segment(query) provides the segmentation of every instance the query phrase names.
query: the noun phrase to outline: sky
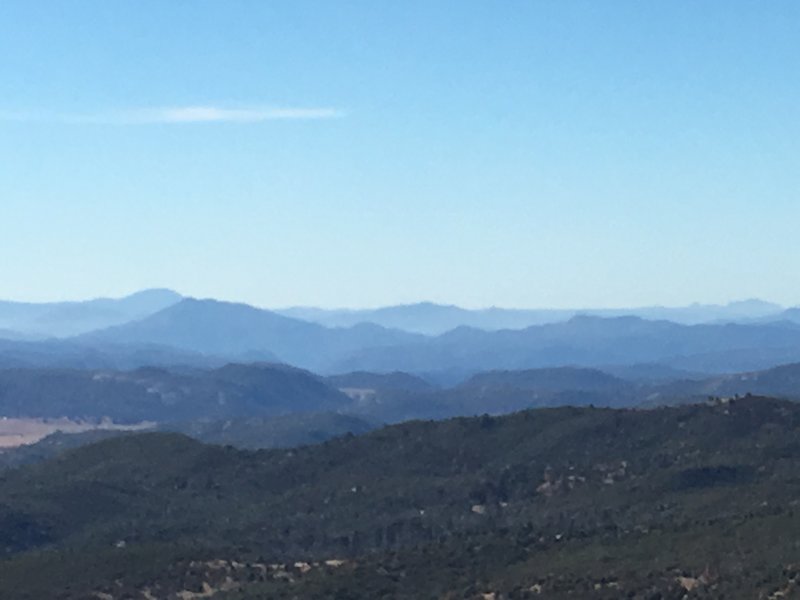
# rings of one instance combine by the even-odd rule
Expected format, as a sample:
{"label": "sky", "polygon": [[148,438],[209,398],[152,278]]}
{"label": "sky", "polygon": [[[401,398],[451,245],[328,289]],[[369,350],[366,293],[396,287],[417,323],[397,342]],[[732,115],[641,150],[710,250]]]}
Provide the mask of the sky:
{"label": "sky", "polygon": [[0,298],[36,301],[118,296],[148,287],[169,287],[188,295],[240,301],[266,307],[300,305],[365,307],[426,300],[475,307],[613,307],[719,302],[758,297],[788,305],[800,304],[800,281],[794,274],[800,249],[800,4],[794,0],[504,0],[361,0],[115,0],[2,1],[0,11]]}

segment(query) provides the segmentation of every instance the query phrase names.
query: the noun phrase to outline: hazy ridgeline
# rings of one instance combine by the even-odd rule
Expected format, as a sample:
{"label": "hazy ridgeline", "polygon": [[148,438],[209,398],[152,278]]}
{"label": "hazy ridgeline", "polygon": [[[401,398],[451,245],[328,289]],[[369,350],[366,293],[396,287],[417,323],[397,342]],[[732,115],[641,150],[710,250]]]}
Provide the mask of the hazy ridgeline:
{"label": "hazy ridgeline", "polygon": [[[372,311],[347,311],[348,320],[332,319],[340,312],[301,309],[276,312],[239,304],[184,298],[165,290],[141,292],[126,299],[50,305],[0,304],[0,367],[52,367],[128,369],[144,366],[222,366],[229,362],[281,362],[325,374],[359,371],[390,372],[396,370],[425,375],[438,383],[453,384],[483,370],[575,366],[614,368],[645,364],[686,371],[719,373],[762,369],[800,360],[800,326],[796,311],[757,301],[716,306],[620,311],[523,311],[495,309],[476,311],[427,304],[396,307]],[[64,335],[64,331],[82,329],[78,335]],[[313,320],[303,320],[286,314],[300,315]]]}

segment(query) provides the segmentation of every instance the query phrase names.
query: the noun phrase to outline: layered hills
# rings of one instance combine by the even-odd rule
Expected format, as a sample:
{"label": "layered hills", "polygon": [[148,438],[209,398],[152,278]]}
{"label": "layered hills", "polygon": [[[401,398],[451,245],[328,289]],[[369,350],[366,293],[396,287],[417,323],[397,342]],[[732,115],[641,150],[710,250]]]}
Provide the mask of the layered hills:
{"label": "layered hills", "polygon": [[335,411],[349,405],[349,398],[311,373],[283,365],[265,364],[239,365],[231,364],[217,369],[172,371],[155,368],[144,368],[132,371],[112,371],[33,369],[0,370],[0,414],[7,417],[64,417],[94,420],[105,418],[124,423],[144,421],[170,422],[199,419],[274,416],[293,413]]}
{"label": "layered hills", "polygon": [[596,367],[650,362],[678,368],[714,372],[753,370],[800,359],[800,325],[787,321],[746,324],[709,324],[688,326],[665,321],[650,321],[635,317],[605,318],[579,315],[566,322],[535,326],[520,330],[487,331],[462,327],[432,338],[370,324],[361,324],[345,328],[329,328],[244,305],[187,299],[143,320],[81,336],[81,344],[154,345],[233,359],[278,360],[320,372],[370,371],[383,372],[398,370],[413,373],[459,372],[464,375],[487,369],[519,369],[571,365]]}
{"label": "layered hills", "polygon": [[[220,366],[228,362],[279,361],[328,375],[356,371],[381,372],[405,371],[442,385],[452,385],[480,371],[556,367],[566,365],[612,369],[647,363],[660,368],[701,373],[720,373],[755,370],[800,360],[800,325],[792,319],[793,311],[779,312],[774,306],[754,301],[725,306],[729,319],[696,324],[697,319],[652,320],[668,312],[642,309],[635,315],[620,316],[616,311],[589,311],[585,314],[564,314],[561,319],[522,327],[523,321],[504,323],[510,328],[500,329],[475,319],[475,311],[426,304],[409,307],[393,307],[369,313],[347,311],[348,319],[330,321],[299,310],[276,312],[241,304],[184,298],[170,292],[154,291],[118,301],[94,301],[69,308],[60,307],[56,313],[94,310],[111,303],[116,312],[105,321],[93,317],[92,326],[76,317],[73,326],[80,334],[57,340],[34,340],[18,326],[25,320],[10,321],[0,347],[0,367],[45,367],[129,369],[144,366]],[[419,325],[427,319],[439,322],[441,327]],[[50,305],[34,305],[37,315]],[[397,316],[390,318],[374,318],[375,314]]]}
{"label": "layered hills", "polygon": [[505,329],[522,329],[532,326],[565,321],[579,315],[587,315],[608,318],[624,316],[635,316],[650,320],[666,320],[688,325],[715,322],[733,322],[780,319],[783,308],[776,304],[753,299],[720,305],[710,304],[694,304],[683,307],[635,307],[624,309],[512,309],[494,307],[468,310],[457,306],[426,302],[369,309],[322,309],[310,307],[295,307],[278,311],[284,315],[330,326],[343,327],[365,322],[435,336],[463,326],[490,331]]}
{"label": "layered hills", "polygon": [[0,369],[0,415],[16,418],[69,419],[92,422],[105,420],[130,424],[142,422],[169,423],[205,422],[210,430],[229,420],[269,418],[284,415],[331,413],[353,416],[374,423],[394,423],[412,419],[438,419],[485,414],[498,415],[529,408],[565,406],[588,406],[621,407],[654,406],[703,401],[709,397],[728,397],[756,394],[800,400],[800,362],[770,369],[715,376],[651,380],[619,377],[593,368],[565,367],[481,372],[454,386],[441,387],[406,372],[382,373],[357,372],[326,377],[282,364],[258,363],[252,364],[229,364],[215,369],[142,367],[131,371],[70,369]]}
{"label": "layered hills", "polygon": [[258,309],[247,305],[205,300],[185,299],[179,303],[144,319],[82,336],[79,341],[84,344],[160,345],[238,360],[278,360],[312,370],[325,370],[342,357],[367,348],[408,344],[422,337],[413,334],[369,324],[362,324],[340,329],[331,329],[315,324],[282,316],[270,311]]}

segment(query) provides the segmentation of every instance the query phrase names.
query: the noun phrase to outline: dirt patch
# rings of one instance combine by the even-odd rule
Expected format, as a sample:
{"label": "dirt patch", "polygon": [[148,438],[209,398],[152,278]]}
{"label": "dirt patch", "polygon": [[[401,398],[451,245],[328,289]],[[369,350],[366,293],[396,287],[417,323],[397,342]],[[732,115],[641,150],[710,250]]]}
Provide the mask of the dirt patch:
{"label": "dirt patch", "polygon": [[66,433],[79,433],[97,429],[108,430],[131,431],[146,429],[153,427],[154,423],[141,423],[130,425],[120,425],[106,420],[98,422],[77,421],[65,418],[51,419],[14,418],[0,417],[0,449],[12,448],[37,442],[47,436],[58,431]]}

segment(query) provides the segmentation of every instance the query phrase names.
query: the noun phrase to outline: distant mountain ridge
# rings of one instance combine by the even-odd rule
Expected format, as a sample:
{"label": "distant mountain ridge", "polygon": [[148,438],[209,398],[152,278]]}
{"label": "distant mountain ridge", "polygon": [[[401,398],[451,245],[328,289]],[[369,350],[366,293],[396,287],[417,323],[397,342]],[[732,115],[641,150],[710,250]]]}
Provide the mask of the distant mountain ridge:
{"label": "distant mountain ridge", "polygon": [[[331,328],[246,305],[208,300],[185,299],[176,304],[140,320],[71,338],[68,342],[85,351],[94,348],[169,348],[210,360],[234,362],[283,362],[326,375],[362,371],[381,373],[402,371],[439,382],[456,381],[480,371],[557,367],[567,365],[598,368],[610,365],[658,364],[674,370],[719,373],[757,370],[800,360],[800,324],[787,320],[766,322],[687,325],[628,316],[609,318],[581,315],[562,322],[511,330],[488,331],[463,326],[434,337],[363,323],[351,327]],[[0,343],[0,365],[4,355]]]}
{"label": "distant mountain ridge", "polygon": [[[786,310],[780,305],[757,299],[750,299],[722,304],[695,304],[673,307],[650,306],[613,309],[526,309],[493,307],[482,309],[466,309],[458,306],[424,302],[367,309],[328,309],[313,307],[294,307],[269,310],[275,314],[332,328],[349,328],[357,325],[368,324],[431,336],[436,336],[460,327],[468,327],[490,331],[505,329],[522,329],[532,326],[566,321],[578,315],[606,317],[635,316],[650,320],[667,320],[682,324],[764,321],[784,319],[800,321],[800,308]],[[139,320],[180,302],[184,297],[170,289],[148,289],[117,299],[103,298],[81,301],[31,303],[0,300],[0,337],[69,337]]]}
{"label": "distant mountain ridge", "polygon": [[[119,299],[104,298],[82,301],[35,303],[0,301],[0,329],[6,329],[20,337],[68,337],[146,317],[180,301],[182,296],[174,291],[165,289],[151,289],[141,291]],[[0,338],[5,337],[0,331]]]}
{"label": "distant mountain ridge", "polygon": [[359,324],[346,328],[333,329],[243,304],[186,298],[176,304],[141,320],[84,335],[78,338],[80,342],[89,345],[99,343],[130,344],[156,344],[238,360],[276,360],[317,371],[323,371],[342,357],[366,348],[401,345],[423,340],[423,336],[369,324]]}
{"label": "distant mountain ridge", "polygon": [[438,419],[485,414],[498,415],[525,409],[564,406],[589,406],[622,408],[663,406],[707,401],[709,397],[727,397],[763,395],[800,402],[800,362],[758,371],[716,376],[663,380],[623,379],[597,369],[568,367],[482,372],[456,386],[445,389],[376,389],[374,394],[360,396],[348,410],[375,420],[394,422],[416,419]]}
{"label": "distant mountain ridge", "polygon": [[530,327],[523,330],[504,330],[492,332],[463,327],[411,345],[369,349],[337,364],[335,368],[341,371],[363,370],[374,371],[398,370],[414,373],[421,373],[459,369],[463,371],[510,370],[563,366],[598,367],[606,365],[630,365],[640,363],[658,363],[685,370],[711,372],[731,372],[761,369],[800,360],[800,326],[786,321],[760,324],[711,324],[688,326],[665,321],[651,321],[632,316],[612,318],[577,316],[565,322]]}
{"label": "distant mountain ridge", "polygon": [[[678,309],[636,309],[654,316],[665,311],[689,321],[726,314],[746,322],[721,321],[691,325],[633,315],[608,316],[618,311],[596,311],[604,315],[578,314],[562,320],[520,328],[491,329],[492,323],[482,322],[480,327],[466,325],[462,322],[501,315],[505,325],[521,325],[513,319],[547,313],[552,318],[554,311],[507,311],[500,309],[473,311],[429,303],[367,311],[324,312],[314,308],[308,318],[337,314],[343,317],[342,326],[327,326],[286,315],[302,316],[300,309],[277,312],[242,304],[181,297],[167,290],[152,290],[117,301],[100,300],[47,308],[55,322],[111,305],[114,319],[135,318],[61,340],[0,339],[0,367],[134,368],[146,365],[220,366],[228,362],[283,362],[326,375],[362,371],[381,373],[403,371],[446,386],[482,371],[531,369],[571,365],[579,367],[626,367],[644,362],[665,370],[712,373],[750,371],[800,360],[800,312],[755,300],[724,305],[695,305]],[[407,329],[436,329],[448,329],[437,335],[410,333]],[[71,328],[87,328],[90,323],[77,317]],[[19,329],[12,329],[6,336],[20,337]],[[385,325],[361,320],[374,317]]]}
{"label": "distant mountain ridge", "polygon": [[680,307],[638,307],[615,309],[511,309],[495,307],[480,309],[466,309],[453,305],[445,305],[428,302],[384,307],[373,309],[324,309],[312,307],[294,307],[276,310],[280,314],[329,326],[344,327],[366,322],[427,335],[439,335],[459,327],[467,327],[489,331],[505,329],[523,329],[528,327],[565,321],[579,315],[611,318],[625,316],[635,316],[650,320],[667,320],[687,325],[716,322],[732,322],[779,318],[784,308],[780,305],[756,299],[720,304],[696,304]]}

